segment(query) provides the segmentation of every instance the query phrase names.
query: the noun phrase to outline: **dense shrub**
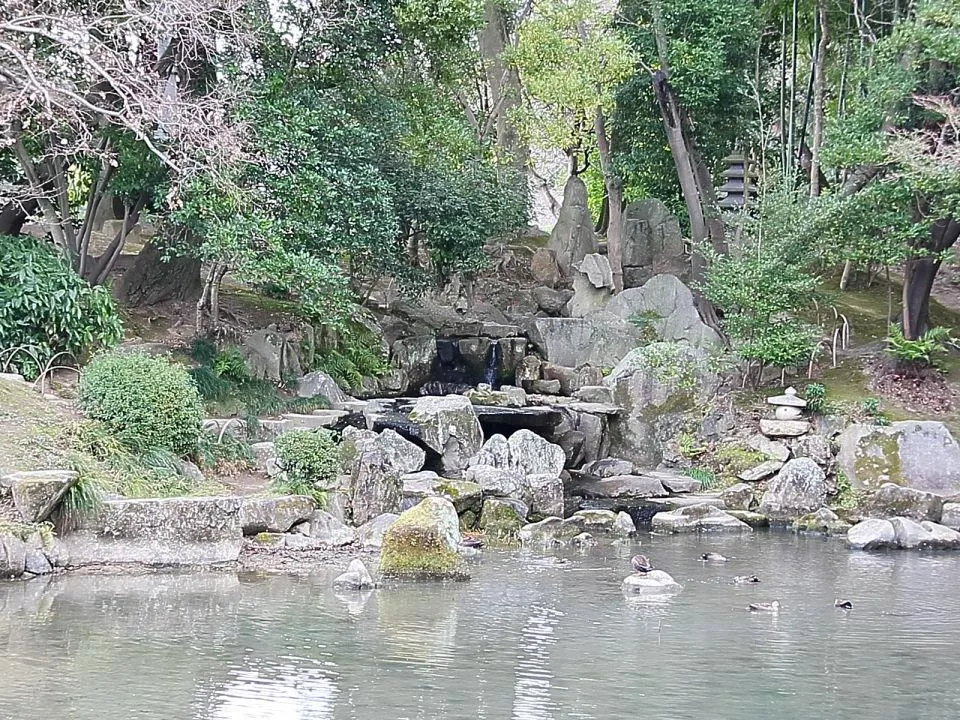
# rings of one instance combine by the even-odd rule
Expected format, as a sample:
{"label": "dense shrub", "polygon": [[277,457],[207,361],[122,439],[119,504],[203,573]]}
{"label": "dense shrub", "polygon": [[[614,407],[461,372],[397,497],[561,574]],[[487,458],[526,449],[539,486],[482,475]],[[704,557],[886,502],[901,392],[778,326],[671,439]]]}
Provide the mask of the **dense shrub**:
{"label": "dense shrub", "polygon": [[286,476],[278,485],[276,489],[288,493],[312,496],[322,503],[325,491],[335,487],[340,464],[338,449],[332,435],[327,431],[294,430],[280,435],[275,442],[278,464]]}
{"label": "dense shrub", "polygon": [[121,340],[122,327],[109,291],[102,287],[92,287],[74,272],[59,252],[44,241],[28,236],[0,236],[0,332],[0,351],[9,350],[0,360],[10,360],[10,365],[29,378],[35,377],[52,357],[61,352],[68,352],[77,359],[98,347],[111,347]]}
{"label": "dense shrub", "polygon": [[106,424],[126,446],[134,450],[166,449],[181,455],[196,451],[203,414],[203,408],[196,386],[186,371],[165,358],[132,353],[109,353],[98,356],[82,371],[78,391],[79,403],[88,416]]}

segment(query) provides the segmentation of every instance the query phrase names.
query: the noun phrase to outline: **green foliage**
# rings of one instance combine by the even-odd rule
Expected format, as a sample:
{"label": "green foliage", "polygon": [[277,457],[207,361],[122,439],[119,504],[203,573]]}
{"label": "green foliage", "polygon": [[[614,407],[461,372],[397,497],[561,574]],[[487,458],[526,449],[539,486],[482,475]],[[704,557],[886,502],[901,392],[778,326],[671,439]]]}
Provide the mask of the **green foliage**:
{"label": "green foliage", "polygon": [[815,414],[821,413],[824,409],[826,401],[826,387],[821,383],[808,383],[804,389],[803,397],[807,404],[807,409],[811,412]]}
{"label": "green foliage", "polygon": [[[751,91],[761,20],[757,5],[747,0],[659,0],[658,4],[667,38],[667,59],[670,64],[671,84],[695,125],[697,141],[708,167],[717,172],[720,159],[730,153],[738,143],[750,147],[757,135],[755,102]],[[648,71],[639,69],[618,87],[616,98],[614,150],[617,167],[623,179],[626,200],[654,197],[661,199],[677,214],[685,215],[675,168],[666,140],[660,114],[655,101]],[[619,29],[634,52],[647,67],[658,68],[660,63],[652,31],[651,3],[644,0],[624,0],[620,5]]]}
{"label": "green foliage", "polygon": [[879,398],[865,398],[860,403],[860,410],[874,425],[883,426],[889,426],[890,422],[882,410]]}
{"label": "green foliage", "polygon": [[740,241],[730,254],[722,256],[708,252],[710,263],[703,289],[704,295],[723,311],[723,327],[738,355],[749,362],[782,367],[801,365],[808,361],[818,341],[820,330],[803,321],[802,316],[816,297],[820,280],[809,268],[813,259],[802,231],[804,212],[802,201],[794,195],[772,192],[761,199],[755,218],[745,218]]}
{"label": "green foliage", "polygon": [[361,323],[351,323],[344,332],[340,333],[335,347],[319,351],[315,354],[312,369],[322,371],[328,374],[342,386],[348,388],[356,388],[361,386],[363,376],[378,377],[389,371],[389,365],[385,356],[380,338]]}
{"label": "green foliage", "polygon": [[550,0],[536,4],[534,13],[519,26],[516,45],[508,54],[508,60],[518,67],[525,89],[539,104],[517,117],[526,134],[541,146],[566,148],[571,144],[589,137],[597,107],[609,113],[613,106],[613,91],[634,71],[635,59],[629,46],[612,27],[612,16],[588,0]]}
{"label": "green foliage", "polygon": [[658,337],[656,326],[657,321],[662,320],[662,316],[654,310],[644,310],[629,317],[628,321],[640,330],[640,339],[641,343],[646,344],[655,341]]}
{"label": "green foliage", "polygon": [[685,458],[690,459],[697,457],[707,451],[708,448],[701,443],[692,433],[686,432],[682,432],[677,435],[676,439],[679,453]]}
{"label": "green foliage", "polygon": [[920,368],[929,367],[934,364],[936,355],[946,353],[951,340],[951,332],[949,328],[937,327],[928,330],[915,340],[906,339],[899,325],[891,325],[889,334],[886,340],[887,346],[885,351],[899,363]]}
{"label": "green foliage", "polygon": [[859,506],[863,498],[863,493],[854,489],[848,478],[842,470],[838,470],[836,475],[835,484],[836,490],[833,499],[833,505],[836,509],[847,510],[854,510]]}
{"label": "green foliage", "polygon": [[[91,351],[116,345],[122,337],[122,326],[108,289],[101,287],[94,288],[75,274],[59,252],[43,241],[25,235],[16,237],[0,236],[0,329],[0,350],[10,350],[0,358],[28,378],[35,378],[58,353],[67,353],[74,362],[79,362]],[[56,361],[60,364],[70,364],[70,360],[63,358]]]}
{"label": "green foliage", "polygon": [[700,482],[702,491],[709,491],[717,487],[721,482],[714,473],[710,469],[699,467],[692,467],[684,471],[687,476]]}
{"label": "green foliage", "polygon": [[82,515],[91,513],[99,508],[102,502],[101,490],[95,477],[88,475],[80,475],[77,480],[68,490],[61,502],[61,508],[69,522]]}
{"label": "green foliage", "polygon": [[300,494],[313,497],[322,505],[326,491],[335,488],[340,465],[339,451],[331,433],[323,429],[315,431],[297,430],[281,434],[275,442],[278,466],[284,471],[275,485],[273,490],[287,494]]}
{"label": "green foliage", "polygon": [[203,408],[196,386],[187,371],[165,358],[133,353],[108,353],[99,355],[82,371],[78,388],[78,402],[89,418],[101,421],[110,428],[124,445],[134,451],[141,452],[157,449],[168,450],[181,456],[195,452],[203,414]]}
{"label": "green foliage", "polygon": [[242,354],[238,348],[230,347],[218,353],[213,359],[211,364],[211,368],[216,375],[220,378],[228,380],[236,383],[245,381],[250,377]]}
{"label": "green foliage", "polygon": [[154,497],[168,497],[192,495],[215,494],[219,490],[207,484],[198,484],[183,475],[181,461],[168,450],[155,448],[142,453],[133,452],[105,423],[94,421],[82,421],[69,429],[69,437],[72,450],[70,465],[80,476],[78,495],[68,501],[77,513],[95,509],[104,493],[116,493],[129,498]]}
{"label": "green foliage", "polygon": [[198,462],[201,469],[211,469],[222,475],[231,475],[239,471],[252,467],[255,459],[250,444],[226,432],[221,439],[210,433],[201,433],[198,445]]}

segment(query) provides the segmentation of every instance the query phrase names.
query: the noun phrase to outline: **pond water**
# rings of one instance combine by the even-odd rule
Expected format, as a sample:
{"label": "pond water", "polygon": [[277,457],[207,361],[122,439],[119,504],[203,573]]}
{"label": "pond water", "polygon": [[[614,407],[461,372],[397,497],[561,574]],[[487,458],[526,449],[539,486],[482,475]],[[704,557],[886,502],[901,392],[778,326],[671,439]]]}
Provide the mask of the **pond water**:
{"label": "pond water", "polygon": [[[684,585],[683,593],[662,601],[626,600],[618,589],[637,544],[556,553],[485,552],[470,583],[382,589],[365,598],[332,592],[332,571],[301,577],[215,574],[115,576],[76,575],[0,585],[0,717],[82,720],[307,720],[337,718],[364,720],[446,719],[651,718],[858,720],[960,718],[960,555],[850,553],[841,542],[782,534],[754,533],[750,538],[643,537],[643,551]],[[777,599],[783,604],[779,616],[750,614],[747,603]],[[726,565],[703,565],[696,557],[708,549],[731,557]],[[759,585],[734,586],[732,575],[759,574]],[[852,612],[833,608],[837,596],[854,601]]]}

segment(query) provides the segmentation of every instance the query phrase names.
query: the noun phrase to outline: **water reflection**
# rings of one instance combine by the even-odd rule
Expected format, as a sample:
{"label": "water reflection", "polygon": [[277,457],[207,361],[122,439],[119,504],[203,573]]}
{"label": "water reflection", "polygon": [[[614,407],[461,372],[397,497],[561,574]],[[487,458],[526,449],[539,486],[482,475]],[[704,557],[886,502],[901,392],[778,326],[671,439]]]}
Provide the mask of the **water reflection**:
{"label": "water reflection", "polygon": [[[700,718],[848,720],[863,718],[953,720],[960,716],[960,699],[947,679],[959,675],[960,553],[850,553],[840,542],[758,533],[751,538],[643,538],[643,552],[684,586],[681,593],[667,597],[623,597],[619,589],[634,547],[601,545],[586,552],[568,548],[545,554],[483,552],[471,582],[384,588],[367,594],[333,592],[333,573],[271,577],[222,575],[64,576],[46,580],[0,584],[0,719],[60,717],[72,720],[129,720],[136,718],[191,720],[253,719],[422,720],[617,720],[639,714],[652,718]],[[783,604],[778,616],[750,614],[747,604],[777,599]],[[728,555],[730,563],[706,566],[697,559],[706,550]],[[759,574],[759,585],[733,585],[733,575]],[[835,596],[852,599],[855,609],[845,613],[832,606]]]}

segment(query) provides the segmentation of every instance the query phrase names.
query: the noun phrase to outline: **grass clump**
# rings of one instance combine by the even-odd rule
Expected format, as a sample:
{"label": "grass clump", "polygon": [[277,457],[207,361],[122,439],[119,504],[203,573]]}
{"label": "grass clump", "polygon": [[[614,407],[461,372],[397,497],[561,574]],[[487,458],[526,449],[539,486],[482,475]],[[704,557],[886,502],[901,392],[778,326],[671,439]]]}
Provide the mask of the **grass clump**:
{"label": "grass clump", "polygon": [[195,384],[186,371],[166,358],[134,353],[114,353],[98,355],[82,372],[78,389],[78,401],[87,416],[106,425],[119,441],[129,449],[136,452],[164,450],[180,455],[193,454],[196,450],[203,414],[203,407]]}

